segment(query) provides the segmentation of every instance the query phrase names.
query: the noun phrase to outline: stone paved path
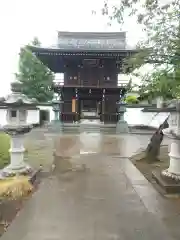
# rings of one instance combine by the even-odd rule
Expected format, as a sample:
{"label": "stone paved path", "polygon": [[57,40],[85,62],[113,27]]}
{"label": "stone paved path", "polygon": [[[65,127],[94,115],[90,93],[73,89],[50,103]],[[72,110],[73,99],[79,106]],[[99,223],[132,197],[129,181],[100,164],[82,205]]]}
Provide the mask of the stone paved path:
{"label": "stone paved path", "polygon": [[[73,148],[73,139],[71,143],[71,157],[76,156],[76,162],[82,162],[87,168],[83,171],[68,172],[63,174],[57,172],[42,182],[39,189],[26,205],[12,224],[7,232],[3,235],[2,240],[30,240],[34,239],[43,240],[116,240],[157,240],[161,239],[166,240],[171,240],[169,233],[162,221],[162,215],[167,207],[166,203],[130,162],[126,157],[118,157],[112,154],[115,150],[115,148],[111,151],[104,147],[102,152],[97,151],[99,143],[103,141],[90,135],[84,138]],[[82,146],[81,154],[77,155],[77,149]],[[134,143],[130,151],[135,151]],[[126,148],[124,146],[121,151],[122,155]],[[95,153],[87,154],[88,150]],[[60,142],[63,146],[63,137]]]}

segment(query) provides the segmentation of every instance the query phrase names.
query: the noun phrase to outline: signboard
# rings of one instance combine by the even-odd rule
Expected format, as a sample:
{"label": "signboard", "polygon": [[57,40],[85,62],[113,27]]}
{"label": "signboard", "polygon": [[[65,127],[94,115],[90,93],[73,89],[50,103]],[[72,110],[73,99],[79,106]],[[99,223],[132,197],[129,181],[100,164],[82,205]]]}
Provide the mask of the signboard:
{"label": "signboard", "polygon": [[120,39],[87,39],[81,38],[83,39],[75,38],[70,38],[64,37],[60,38],[59,37],[58,42],[59,48],[64,49],[72,49],[97,50],[119,50],[125,49],[126,42],[124,38]]}
{"label": "signboard", "polygon": [[72,100],[72,112],[75,113],[76,111],[76,99],[74,97]]}

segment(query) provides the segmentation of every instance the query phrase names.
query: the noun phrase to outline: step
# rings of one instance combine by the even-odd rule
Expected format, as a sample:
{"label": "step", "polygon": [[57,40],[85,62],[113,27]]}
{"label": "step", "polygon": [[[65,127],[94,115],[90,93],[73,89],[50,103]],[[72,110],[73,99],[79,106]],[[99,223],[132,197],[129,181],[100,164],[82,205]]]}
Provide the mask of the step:
{"label": "step", "polygon": [[61,124],[56,126],[52,126],[54,125],[48,126],[48,132],[61,133],[61,132],[66,133],[73,133],[78,134],[84,132],[100,133],[109,134],[116,134],[116,125],[108,126],[101,124]]}

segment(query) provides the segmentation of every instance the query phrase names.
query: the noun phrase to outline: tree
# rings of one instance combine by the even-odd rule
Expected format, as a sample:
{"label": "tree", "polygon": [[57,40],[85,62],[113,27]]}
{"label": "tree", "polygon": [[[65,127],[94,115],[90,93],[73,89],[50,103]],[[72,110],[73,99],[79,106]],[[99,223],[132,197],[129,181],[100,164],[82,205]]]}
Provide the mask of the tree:
{"label": "tree", "polygon": [[169,73],[168,75],[165,68],[160,70],[156,71],[147,74],[141,77],[142,81],[142,85],[140,86],[139,87],[139,93],[141,98],[148,99],[153,99],[159,97],[161,97],[163,100],[172,99],[173,95],[173,89],[174,91],[172,79]]}
{"label": "tree", "polygon": [[[138,24],[141,24],[144,31],[147,37],[146,40],[139,42],[137,46],[138,53],[133,56],[127,63],[132,70],[137,69],[146,64],[149,63],[153,64],[155,71],[145,76],[142,80],[143,89],[148,88],[153,94],[158,93],[160,89],[163,96],[166,91],[170,89],[171,93],[174,97],[177,97],[180,87],[180,75],[179,71],[180,61],[180,20],[179,16],[180,10],[180,0],[170,0],[168,5],[167,1],[155,0],[123,0],[119,1],[119,5],[114,6],[110,6],[111,1],[106,0],[103,10],[103,14],[108,15],[112,21],[114,19],[123,24],[125,17],[131,16],[133,15],[136,19]],[[164,70],[160,68],[163,66]]]}
{"label": "tree", "polygon": [[15,74],[17,78],[22,84],[22,90],[24,94],[31,98],[36,98],[38,102],[46,102],[52,100],[53,94],[53,93],[51,89],[53,78],[53,73],[35,56],[31,51],[29,47],[31,45],[40,47],[40,43],[38,39],[34,38],[34,39],[31,43],[26,46],[22,48],[21,48],[19,56],[19,72]]}

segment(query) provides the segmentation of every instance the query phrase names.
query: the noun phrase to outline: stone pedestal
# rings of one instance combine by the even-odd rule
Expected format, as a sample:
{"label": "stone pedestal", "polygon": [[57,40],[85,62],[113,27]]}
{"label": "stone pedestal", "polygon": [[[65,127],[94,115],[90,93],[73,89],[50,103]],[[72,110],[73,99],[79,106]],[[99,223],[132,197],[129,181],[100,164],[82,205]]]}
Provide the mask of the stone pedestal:
{"label": "stone pedestal", "polygon": [[9,150],[10,154],[10,164],[2,170],[3,177],[4,176],[11,176],[19,174],[28,174],[32,172],[32,168],[26,163],[24,161],[24,155],[25,149],[23,143],[24,138],[24,134],[29,132],[31,130],[31,126],[27,125],[19,126],[6,125],[4,128],[4,131],[11,136],[11,146]]}
{"label": "stone pedestal", "polygon": [[158,97],[157,96],[156,101],[157,108],[163,108],[164,102],[163,97]]}
{"label": "stone pedestal", "polygon": [[59,121],[59,111],[54,111],[54,119],[55,123],[57,121]]}
{"label": "stone pedestal", "polygon": [[124,115],[126,111],[126,104],[124,103],[117,102],[119,103],[117,103],[119,111],[118,112],[118,121],[116,127],[116,132],[119,133],[128,133],[129,131],[128,125],[126,121],[124,119]]}
{"label": "stone pedestal", "polygon": [[169,157],[170,157],[170,161],[169,168],[165,170],[162,171],[162,176],[166,178],[168,179],[166,180],[171,180],[180,181],[180,133],[178,133],[178,129],[176,128],[172,128],[163,131],[165,135],[167,135],[170,139],[171,137],[172,144],[171,142]]}

